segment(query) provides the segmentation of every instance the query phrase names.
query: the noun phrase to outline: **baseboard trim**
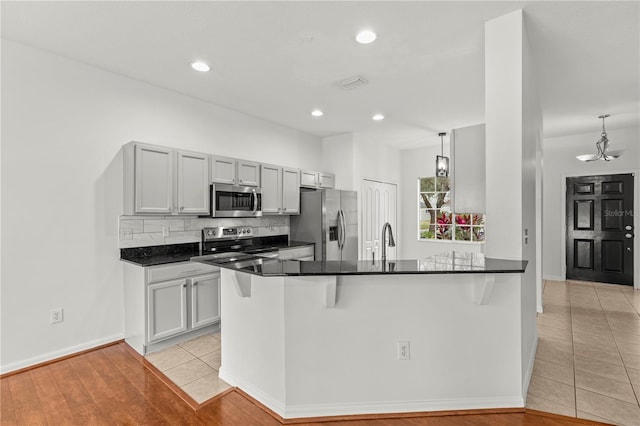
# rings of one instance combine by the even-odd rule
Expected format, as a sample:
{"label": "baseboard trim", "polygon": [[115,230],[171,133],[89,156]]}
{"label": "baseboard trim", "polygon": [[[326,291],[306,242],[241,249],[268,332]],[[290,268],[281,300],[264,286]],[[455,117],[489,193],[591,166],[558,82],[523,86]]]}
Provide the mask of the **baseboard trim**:
{"label": "baseboard trim", "polygon": [[562,282],[566,280],[565,277],[552,275],[544,275],[542,280],[558,281]]}
{"label": "baseboard trim", "polygon": [[505,409],[520,412],[524,410],[524,399],[518,395],[513,397],[483,398],[474,398],[450,400],[399,401],[394,401],[370,403],[324,404],[302,405],[285,408],[285,420],[298,418],[348,416],[356,415],[360,416],[365,415],[377,416],[384,415],[397,415],[409,413],[422,413],[419,415],[426,415],[426,413],[436,413],[441,416],[443,412],[450,413],[472,412],[474,410],[488,410]]}
{"label": "baseboard trim", "polygon": [[523,412],[525,403],[522,396],[488,398],[471,398],[450,400],[398,401],[328,404],[318,404],[287,406],[263,390],[255,387],[245,382],[240,378],[229,373],[222,367],[219,372],[219,377],[236,388],[240,392],[265,411],[271,414],[276,420],[286,423],[294,423],[298,420],[306,422],[318,419],[328,418],[332,420],[339,420],[346,416],[350,420],[354,416],[373,416],[370,418],[380,418],[380,416],[423,416],[429,413],[436,413],[433,415],[450,415],[454,413],[479,413],[485,410],[509,410],[501,412]]}
{"label": "baseboard trim", "polygon": [[235,388],[235,391],[272,416],[274,419],[283,424],[291,424],[345,421],[372,420],[407,418],[430,417],[458,416],[480,414],[524,413],[527,410],[523,407],[507,408],[491,408],[452,410],[397,412],[385,412],[357,414],[328,415],[309,417],[296,417],[284,418],[273,411],[251,395],[239,388]]}
{"label": "baseboard trim", "polygon": [[523,397],[525,401],[526,406],[526,398],[528,394],[528,389],[533,372],[534,365],[535,361],[535,357],[537,350],[538,343],[537,326],[536,329],[536,335],[534,343],[532,349],[531,354],[530,352],[529,357],[525,379],[523,385]]}
{"label": "baseboard trim", "polygon": [[243,393],[253,401],[258,402],[262,406],[265,411],[270,412],[281,419],[284,418],[285,410],[285,405],[281,402],[274,398],[268,393],[261,389],[256,387],[233,375],[228,373],[222,365],[219,371],[219,378],[233,386],[243,391]]}
{"label": "baseboard trim", "polygon": [[0,379],[47,365],[77,356],[103,348],[124,342],[122,334],[88,342],[32,358],[0,367]]}

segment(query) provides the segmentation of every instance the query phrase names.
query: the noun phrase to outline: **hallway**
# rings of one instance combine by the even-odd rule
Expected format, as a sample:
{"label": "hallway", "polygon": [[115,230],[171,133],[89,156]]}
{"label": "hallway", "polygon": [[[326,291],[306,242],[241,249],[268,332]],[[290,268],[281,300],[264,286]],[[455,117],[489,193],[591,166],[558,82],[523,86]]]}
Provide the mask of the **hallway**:
{"label": "hallway", "polygon": [[537,317],[539,339],[534,368],[527,399],[527,408],[620,425],[640,425],[640,292],[628,286],[572,281],[545,281],[543,292],[544,312]]}

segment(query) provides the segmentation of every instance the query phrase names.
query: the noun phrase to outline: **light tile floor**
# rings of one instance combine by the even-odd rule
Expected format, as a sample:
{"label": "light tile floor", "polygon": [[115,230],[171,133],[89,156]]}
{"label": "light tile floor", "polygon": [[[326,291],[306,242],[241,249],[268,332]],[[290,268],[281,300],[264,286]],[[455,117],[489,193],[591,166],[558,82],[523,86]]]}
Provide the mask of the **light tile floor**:
{"label": "light tile floor", "polygon": [[231,387],[217,376],[221,361],[221,342],[219,333],[198,336],[193,339],[147,355],[146,359],[157,368],[198,403],[201,403]]}
{"label": "light tile floor", "polygon": [[544,312],[537,317],[539,339],[535,362],[527,399],[528,408],[612,424],[640,426],[640,292],[628,286],[572,281],[546,281],[543,291]]}

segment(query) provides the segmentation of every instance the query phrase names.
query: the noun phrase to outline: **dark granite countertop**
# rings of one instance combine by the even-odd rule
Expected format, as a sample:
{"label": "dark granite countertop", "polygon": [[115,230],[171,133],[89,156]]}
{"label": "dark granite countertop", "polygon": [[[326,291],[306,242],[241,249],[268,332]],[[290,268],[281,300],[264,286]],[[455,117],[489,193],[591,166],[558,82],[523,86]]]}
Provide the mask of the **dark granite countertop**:
{"label": "dark granite countertop", "polygon": [[430,274],[491,273],[524,273],[527,265],[527,261],[486,258],[481,254],[474,253],[449,252],[421,259],[400,259],[383,262],[379,261],[374,262],[361,260],[355,261],[306,261],[267,259],[256,259],[225,263],[213,260],[196,260],[200,262],[233,270],[266,277],[273,276],[310,276],[333,275],[371,275],[394,274]]}
{"label": "dark granite countertop", "polygon": [[[201,252],[200,243],[194,243],[174,244],[168,245],[121,249],[121,260],[143,267],[197,260],[197,258],[206,254]],[[243,250],[243,253],[252,253],[268,251],[275,251],[281,249],[299,247],[314,244],[309,242],[289,241],[285,238],[278,238],[282,236],[268,237],[256,238],[254,244]]]}

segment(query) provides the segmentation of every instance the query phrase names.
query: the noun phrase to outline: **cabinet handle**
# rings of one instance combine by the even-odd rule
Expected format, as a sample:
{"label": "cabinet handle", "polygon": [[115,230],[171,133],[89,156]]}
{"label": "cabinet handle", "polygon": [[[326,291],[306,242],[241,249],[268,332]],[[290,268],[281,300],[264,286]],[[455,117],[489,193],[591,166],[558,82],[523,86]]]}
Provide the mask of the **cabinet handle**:
{"label": "cabinet handle", "polygon": [[183,211],[184,210],[184,206],[181,206],[180,209],[180,211]]}
{"label": "cabinet handle", "polygon": [[186,288],[187,286],[186,282],[185,284],[182,285],[183,288]]}
{"label": "cabinet handle", "polygon": [[197,286],[198,283],[197,282],[193,282],[192,285],[193,286]]}

